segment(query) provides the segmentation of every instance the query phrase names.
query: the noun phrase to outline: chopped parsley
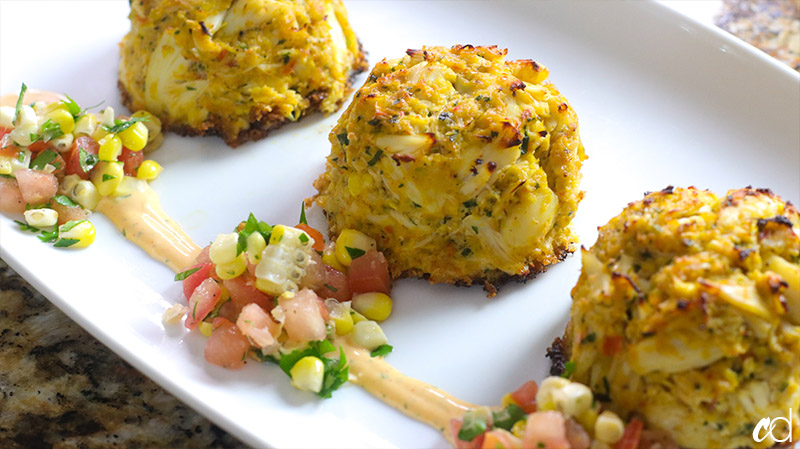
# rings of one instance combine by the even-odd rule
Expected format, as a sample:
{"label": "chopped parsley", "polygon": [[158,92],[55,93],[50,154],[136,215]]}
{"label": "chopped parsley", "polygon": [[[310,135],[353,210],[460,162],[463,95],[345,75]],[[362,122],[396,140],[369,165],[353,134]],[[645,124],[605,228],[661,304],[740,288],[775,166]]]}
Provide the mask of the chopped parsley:
{"label": "chopped parsley", "polygon": [[15,112],[12,122],[16,127],[18,120],[19,116],[23,103],[23,99],[27,90],[27,87],[25,83],[22,83],[19,95],[16,103]]}
{"label": "chopped parsley", "polygon": [[79,164],[84,173],[87,173],[92,170],[99,161],[97,154],[90,153],[82,147],[79,150]]}
{"label": "chopped parsley", "polygon": [[103,174],[102,177],[102,182],[105,182],[111,180],[116,179],[116,177],[112,175],[107,174]]}
{"label": "chopped parsley", "polygon": [[561,377],[565,378],[569,378],[574,372],[575,368],[576,365],[574,361],[569,361],[564,364],[564,371],[561,375]]}
{"label": "chopped parsley", "polygon": [[268,243],[272,232],[272,227],[265,222],[257,220],[251,212],[242,230],[238,232],[237,249],[237,256],[246,250],[248,237],[255,232],[259,232]]}
{"label": "chopped parsley", "polygon": [[308,223],[305,212],[305,202],[301,202],[301,212],[300,216],[299,223],[303,224],[308,225]]}
{"label": "chopped parsley", "polygon": [[77,239],[59,239],[54,243],[54,247],[69,247],[79,242],[79,240]]}
{"label": "chopped parsley", "polygon": [[372,158],[368,161],[368,165],[370,166],[374,166],[378,161],[381,157],[383,153],[383,151],[379,149]]}
{"label": "chopped parsley", "polygon": [[468,209],[477,206],[477,202],[475,199],[471,199],[462,203],[463,206]]}
{"label": "chopped parsley", "polygon": [[365,251],[359,248],[354,248],[345,246],[345,248],[349,255],[351,259],[356,259],[362,256],[366,253]]}
{"label": "chopped parsley", "polygon": [[303,233],[298,237],[300,241],[300,242],[305,244],[306,243],[309,241],[309,237],[304,233]]}
{"label": "chopped parsley", "polygon": [[526,414],[520,407],[515,404],[510,404],[502,410],[492,412],[493,420],[493,427],[497,428],[501,428],[506,430],[510,430],[516,422],[524,418]]}
{"label": "chopped parsley", "polygon": [[463,250],[462,250],[461,254],[463,257],[467,257],[471,255],[472,253],[472,252],[471,248],[468,247]]}
{"label": "chopped parsley", "polygon": [[142,117],[133,117],[126,121],[118,120],[120,119],[115,120],[115,124],[111,127],[104,125],[102,126],[110,133],[115,134],[123,131],[138,122],[143,122],[149,120],[150,117],[144,116]]}
{"label": "chopped parsley", "polygon": [[393,346],[386,344],[384,344],[379,346],[370,353],[371,358],[372,357],[382,357],[392,352],[393,348]]}
{"label": "chopped parsley", "polygon": [[60,124],[53,122],[50,118],[41,125],[41,131],[42,133],[41,138],[46,142],[54,139],[64,135],[62,130]]}
{"label": "chopped parsley", "polygon": [[317,395],[323,398],[330,398],[332,393],[347,381],[349,372],[349,368],[342,346],[339,347],[339,359],[325,357],[325,354],[335,351],[333,344],[327,340],[310,342],[305,349],[296,350],[289,354],[281,356],[279,363],[280,368],[291,378],[291,370],[298,361],[307,356],[313,356],[323,361],[324,369],[323,385],[321,390]]}
{"label": "chopped parsley", "polygon": [[30,168],[36,170],[40,170],[44,169],[46,165],[53,161],[58,155],[58,153],[50,149],[47,149],[39,154],[30,164]]}
{"label": "chopped parsley", "polygon": [[52,200],[56,203],[66,207],[78,207],[78,204],[65,195],[57,195],[52,198]]}
{"label": "chopped parsley", "polygon": [[587,343],[591,343],[595,342],[596,338],[596,334],[593,332],[587,335],[581,340],[581,344]]}
{"label": "chopped parsley", "polygon": [[344,146],[349,145],[349,141],[346,131],[345,133],[341,133],[336,135],[337,138],[340,143]]}
{"label": "chopped parsley", "polygon": [[458,433],[458,439],[464,441],[472,441],[478,436],[482,434],[487,430],[488,426],[486,418],[480,413],[479,413],[474,409],[465,413],[461,428]]}
{"label": "chopped parsley", "polygon": [[202,267],[197,267],[178,273],[174,276],[174,281],[182,281],[184,280],[199,270]]}
{"label": "chopped parsley", "polygon": [[69,101],[62,100],[62,104],[66,106],[67,111],[73,116],[73,119],[77,120],[79,116],[81,116],[83,112],[80,107],[72,98],[65,94],[65,96]]}
{"label": "chopped parsley", "polygon": [[338,289],[329,284],[325,283],[327,284],[324,284],[324,287],[330,290],[335,293],[336,292],[338,292]]}
{"label": "chopped parsley", "polygon": [[525,155],[528,151],[529,143],[529,136],[527,130],[525,130],[525,132],[524,136],[522,140],[521,147],[520,152],[521,150],[521,155]]}

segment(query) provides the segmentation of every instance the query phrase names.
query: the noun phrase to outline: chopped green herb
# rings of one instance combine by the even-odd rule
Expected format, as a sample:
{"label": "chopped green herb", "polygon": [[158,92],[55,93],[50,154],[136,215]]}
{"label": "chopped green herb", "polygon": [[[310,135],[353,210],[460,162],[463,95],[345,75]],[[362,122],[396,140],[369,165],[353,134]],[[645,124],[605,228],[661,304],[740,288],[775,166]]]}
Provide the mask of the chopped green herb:
{"label": "chopped green herb", "polygon": [[301,212],[300,216],[299,223],[308,225],[308,223],[305,212],[305,202],[301,202]]}
{"label": "chopped green herb", "polygon": [[258,221],[251,212],[242,230],[238,232],[237,249],[237,256],[246,250],[247,246],[247,240],[252,233],[257,232],[261,233],[265,240],[265,241],[269,242],[272,230],[272,227],[263,221]]}
{"label": "chopped green herb", "polygon": [[324,368],[323,386],[321,390],[317,395],[324,398],[331,398],[331,393],[337,389],[347,381],[349,372],[345,355],[342,346],[339,347],[339,358],[335,360],[324,356],[329,353],[335,350],[334,346],[327,340],[310,342],[307,348],[293,351],[292,353],[281,356],[279,365],[284,372],[291,377],[291,369],[299,360],[307,356],[313,356],[318,358],[323,362]]}
{"label": "chopped green herb", "polygon": [[50,118],[41,125],[42,139],[46,142],[64,135],[63,131],[61,129],[60,124],[53,122]]}
{"label": "chopped green herb", "polygon": [[20,162],[24,162],[26,157],[26,153],[24,151],[20,151],[17,155],[17,158]]}
{"label": "chopped green herb", "polygon": [[382,357],[392,352],[393,348],[392,346],[387,344],[384,344],[379,346],[370,353],[371,357]]}
{"label": "chopped green herb", "polygon": [[15,220],[13,221],[20,227],[20,230],[25,231],[36,233],[41,231],[40,229],[29,225],[26,223]]}
{"label": "chopped green herb", "polygon": [[52,198],[53,202],[54,201],[58,204],[59,204],[66,207],[78,207],[78,204],[77,204],[68,197],[65,195],[57,195]]}
{"label": "chopped green herb", "polygon": [[66,107],[68,111],[73,117],[76,121],[81,114],[82,116],[82,111],[80,107],[72,98],[65,94],[64,94],[68,101],[62,100],[62,102]]}
{"label": "chopped green herb", "polygon": [[581,344],[587,343],[591,343],[595,342],[596,338],[596,334],[593,332],[587,335],[581,340]]}
{"label": "chopped green herb", "polygon": [[525,417],[525,413],[521,408],[514,404],[510,404],[502,410],[492,412],[493,420],[493,426],[497,428],[501,428],[509,431],[515,423]]}
{"label": "chopped green herb", "polygon": [[357,259],[357,258],[362,256],[366,253],[364,250],[357,248],[353,248],[345,246],[345,248],[347,251],[351,259]]}
{"label": "chopped green herb", "polygon": [[458,434],[458,439],[464,441],[472,441],[478,436],[484,433],[487,429],[487,425],[486,418],[482,414],[478,413],[473,409],[464,414],[463,422]]}
{"label": "chopped green herb", "polygon": [[379,149],[372,158],[368,161],[368,165],[370,166],[374,166],[378,161],[381,157],[383,153],[383,151]]}
{"label": "chopped green herb", "polygon": [[200,268],[201,267],[195,267],[189,269],[185,271],[181,271],[181,272],[175,275],[175,281],[181,281],[196,273]]}
{"label": "chopped green herb", "polygon": [[474,233],[477,234],[479,233],[479,229],[475,226],[473,226],[471,227]]}
{"label": "chopped green herb", "polygon": [[564,364],[564,371],[561,375],[561,377],[565,378],[569,378],[574,372],[575,368],[575,364],[576,365],[574,361],[569,361]]}
{"label": "chopped green herb", "polygon": [[323,286],[335,293],[336,292],[338,292],[338,289],[334,287],[327,283]]}
{"label": "chopped green herb", "polygon": [[298,237],[301,242],[302,243],[306,243],[309,241],[309,237],[304,233],[303,233]]}
{"label": "chopped green herb", "polygon": [[21,109],[23,105],[23,99],[27,90],[27,86],[23,83],[22,83],[19,95],[16,104],[14,116],[12,122],[16,127]]}
{"label": "chopped green herb", "polygon": [[116,179],[116,177],[112,175],[107,174],[103,174],[102,177],[102,182],[105,182],[111,180]]}
{"label": "chopped green herb", "polygon": [[462,204],[464,207],[469,209],[470,208],[477,206],[477,202],[475,199],[471,199],[469,200],[462,203]]}
{"label": "chopped green herb", "polygon": [[468,247],[463,250],[462,250],[461,254],[463,257],[467,257],[472,254],[472,252],[471,248]]}
{"label": "chopped green herb", "polygon": [[43,230],[41,235],[37,237],[43,242],[47,243],[51,243],[56,241],[58,237],[58,231],[57,229],[53,231],[45,231]]}
{"label": "chopped green herb", "polygon": [[126,121],[119,120],[115,120],[114,126],[102,126],[110,133],[115,134],[121,132],[138,122],[143,122],[149,120],[149,116],[144,116],[140,117],[133,117]]}
{"label": "chopped green herb", "polygon": [[527,130],[525,130],[525,132],[524,136],[522,140],[520,151],[521,151],[521,155],[525,155],[528,151],[529,143],[529,136]]}
{"label": "chopped green herb", "polygon": [[72,229],[76,226],[86,221],[87,220],[73,220],[65,223],[59,227],[59,231],[62,232],[66,232]]}
{"label": "chopped green herb", "polygon": [[84,173],[87,173],[92,170],[99,161],[98,155],[91,153],[87,152],[82,146],[79,150],[79,164]]}
{"label": "chopped green herb", "polygon": [[79,240],[77,239],[60,239],[55,242],[54,247],[69,247],[79,242]]}
{"label": "chopped green herb", "polygon": [[187,91],[196,91],[197,89],[195,87],[187,85],[186,88]]}
{"label": "chopped green herb", "polygon": [[336,136],[339,142],[344,146],[349,145],[349,141],[346,131],[345,133],[341,133]]}

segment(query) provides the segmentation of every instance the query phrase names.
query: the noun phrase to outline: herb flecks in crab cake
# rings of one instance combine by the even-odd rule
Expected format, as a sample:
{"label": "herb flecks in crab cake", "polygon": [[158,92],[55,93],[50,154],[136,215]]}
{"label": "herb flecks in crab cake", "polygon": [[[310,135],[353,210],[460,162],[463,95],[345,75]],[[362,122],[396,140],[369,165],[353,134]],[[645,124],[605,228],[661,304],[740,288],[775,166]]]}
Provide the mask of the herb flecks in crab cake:
{"label": "herb flecks in crab cake", "polygon": [[[582,252],[583,266],[579,281],[572,291],[573,303],[566,339],[571,353],[572,379],[586,384],[623,418],[639,413],[650,427],[665,431],[683,448],[771,447],[776,441],[769,437],[757,444],[752,437],[755,425],[764,417],[787,417],[791,408],[794,439],[800,434],[797,412],[800,400],[800,216],[794,207],[769,191],[748,188],[729,191],[723,198],[699,189],[667,189],[630,204],[622,213],[600,229],[596,245]],[[781,440],[787,429],[778,425],[772,434]]]}
{"label": "herb flecks in crab cake", "polygon": [[499,284],[511,278],[523,279],[566,257],[577,238],[569,226],[583,193],[578,188],[584,152],[578,133],[578,118],[567,101],[547,79],[549,70],[531,60],[505,61],[505,49],[461,45],[450,48],[432,47],[407,51],[405,57],[378,63],[330,135],[332,146],[325,173],[314,183],[319,192],[315,201],[325,210],[332,234],[347,228],[357,229],[373,237],[388,259],[393,277],[424,277],[435,283],[473,284],[482,282],[491,296]]}
{"label": "herb flecks in crab cake", "polygon": [[352,75],[366,69],[365,56],[349,23],[344,5],[338,0],[308,0],[299,2],[284,0],[133,0],[131,4],[131,30],[122,42],[119,83],[125,105],[132,110],[148,109],[159,117],[167,129],[189,135],[219,135],[231,146],[262,138],[272,129],[317,110],[330,114],[339,108],[348,92]]}

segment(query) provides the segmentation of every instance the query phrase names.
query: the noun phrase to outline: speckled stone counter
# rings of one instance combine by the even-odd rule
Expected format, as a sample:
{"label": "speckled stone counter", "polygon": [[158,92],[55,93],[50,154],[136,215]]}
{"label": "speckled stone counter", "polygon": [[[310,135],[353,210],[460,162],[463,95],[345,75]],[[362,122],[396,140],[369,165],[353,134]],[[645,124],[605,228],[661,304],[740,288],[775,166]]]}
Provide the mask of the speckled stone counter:
{"label": "speckled stone counter", "polygon": [[[123,361],[59,311],[0,260],[0,449],[77,448],[241,448],[245,446],[174,398]],[[800,0],[758,0],[746,1],[726,0],[717,21],[720,26],[750,42],[796,69],[800,71]]]}

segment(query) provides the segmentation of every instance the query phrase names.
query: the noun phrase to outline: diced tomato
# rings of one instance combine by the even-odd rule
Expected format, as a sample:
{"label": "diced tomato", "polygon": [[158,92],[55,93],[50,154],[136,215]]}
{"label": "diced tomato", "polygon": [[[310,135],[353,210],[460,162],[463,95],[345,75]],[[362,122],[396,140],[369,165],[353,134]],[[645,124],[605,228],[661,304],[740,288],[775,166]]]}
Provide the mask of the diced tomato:
{"label": "diced tomato", "polygon": [[564,417],[560,412],[554,411],[539,411],[529,415],[527,421],[525,433],[523,437],[522,446],[523,449],[570,449],[570,444],[566,436],[565,423]]}
{"label": "diced tomato", "polygon": [[353,293],[381,292],[388,295],[391,291],[391,281],[388,268],[388,264],[382,253],[374,250],[370,250],[365,254],[353,260],[350,266],[348,275],[350,287]]}
{"label": "diced tomato", "polygon": [[184,294],[187,299],[191,297],[195,290],[203,281],[209,277],[210,270],[212,269],[212,264],[208,263],[206,264],[199,264],[192,267],[190,269],[198,268],[198,270],[187,277],[182,283]]}
{"label": "diced tomato", "polygon": [[223,284],[228,291],[232,300],[240,309],[249,304],[254,303],[260,306],[263,310],[270,311],[273,307],[273,303],[270,297],[256,288],[253,279],[246,275],[242,275],[235,278],[227,280],[223,280]]}
{"label": "diced tomato", "polygon": [[485,432],[477,436],[471,441],[463,441],[458,438],[458,434],[464,421],[460,418],[454,418],[450,420],[451,428],[451,432],[456,449],[482,449],[483,444],[486,433]]}
{"label": "diced tomato", "polygon": [[0,127],[0,139],[2,139],[5,135],[10,133],[12,129],[13,128]]}
{"label": "diced tomato", "polygon": [[603,354],[607,356],[612,356],[618,353],[622,349],[624,340],[622,336],[616,335],[618,336],[605,336],[603,340],[602,349]]}
{"label": "diced tomato", "polygon": [[632,418],[626,427],[622,437],[613,447],[615,449],[635,449],[638,447],[643,427],[643,422],[636,418]]}
{"label": "diced tomato", "polygon": [[352,300],[352,293],[347,275],[327,265],[325,267],[325,283],[314,291],[322,298],[333,298],[341,302]]}
{"label": "diced tomato", "polygon": [[53,201],[51,203],[51,208],[55,210],[58,214],[58,223],[63,224],[69,221],[78,221],[86,219],[89,217],[89,212],[81,207],[80,206],[74,207],[68,206],[64,206]]}
{"label": "diced tomato", "polygon": [[99,146],[93,138],[86,136],[80,136],[75,139],[70,150],[67,154],[66,161],[66,174],[68,175],[75,174],[84,180],[89,178],[89,173],[84,171],[80,164],[80,150],[82,149],[86,152],[92,154],[97,155],[99,151]]}
{"label": "diced tomato", "polygon": [[0,177],[0,212],[12,214],[22,214],[25,210],[25,201],[24,201],[17,182],[15,179]]}
{"label": "diced tomato", "polygon": [[229,322],[221,322],[219,326],[213,330],[205,345],[204,354],[206,361],[215,365],[230,369],[241,369],[245,363],[245,357],[250,345],[247,339],[239,330],[235,325]]}
{"label": "diced tomato", "polygon": [[41,140],[34,142],[30,145],[29,144],[28,149],[32,152],[39,152],[48,148],[49,144]]}
{"label": "diced tomato", "polygon": [[249,304],[243,308],[235,324],[239,329],[250,341],[255,346],[263,350],[271,349],[277,347],[276,343],[275,336],[279,334],[281,328],[267,312],[256,304]]}
{"label": "diced tomato", "polygon": [[537,410],[536,401],[536,395],[538,391],[538,386],[535,381],[527,381],[515,391],[511,393],[512,399],[527,413],[532,413]]}
{"label": "diced tomato", "polygon": [[119,157],[119,161],[124,163],[123,168],[124,174],[128,176],[136,176],[138,168],[144,160],[144,151],[130,151],[127,147],[123,147],[122,151]]}
{"label": "diced tomato", "polygon": [[241,307],[237,306],[233,301],[227,301],[218,309],[218,316],[212,322],[212,326],[218,318],[223,318],[228,320],[232,322],[236,321],[241,311]]}
{"label": "diced tomato", "polygon": [[212,263],[212,262],[209,255],[210,248],[210,244],[201,250],[196,257],[195,262],[198,264],[204,264],[208,263],[208,264]]}
{"label": "diced tomato", "polygon": [[301,223],[294,227],[301,230],[308,234],[314,241],[313,249],[320,252],[323,251],[325,243],[323,235],[318,231],[310,226],[306,224]]}
{"label": "diced tomato", "polygon": [[194,329],[215,307],[221,295],[221,288],[214,279],[207,278],[201,282],[194,291],[189,299],[188,310],[185,325],[190,330]]}
{"label": "diced tomato", "polygon": [[325,321],[322,317],[318,297],[312,290],[304,289],[298,292],[292,297],[283,296],[279,297],[278,302],[284,312],[285,316],[284,327],[290,340],[297,342],[315,341],[324,339],[326,335],[326,328]]}
{"label": "diced tomato", "polygon": [[[499,448],[508,449],[517,449],[521,447],[521,440],[506,430],[497,428],[499,429],[493,429],[484,433],[484,438],[481,449],[495,449]],[[578,448],[572,447],[571,449],[580,449]]]}
{"label": "diced tomato", "polygon": [[41,204],[47,202],[57,193],[58,187],[58,179],[52,174],[42,171],[27,169],[23,169],[15,171],[15,176],[24,201],[29,204]]}

